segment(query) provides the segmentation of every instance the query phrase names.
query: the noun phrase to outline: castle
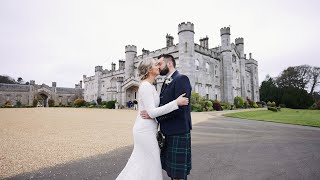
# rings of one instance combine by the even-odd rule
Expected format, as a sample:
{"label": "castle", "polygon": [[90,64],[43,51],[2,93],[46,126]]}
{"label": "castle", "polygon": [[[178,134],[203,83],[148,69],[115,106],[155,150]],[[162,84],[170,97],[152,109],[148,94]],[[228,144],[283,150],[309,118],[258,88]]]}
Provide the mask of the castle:
{"label": "castle", "polygon": [[[119,104],[124,105],[129,101],[137,100],[137,93],[139,85],[139,79],[137,69],[138,62],[149,57],[157,57],[162,54],[170,54],[176,59],[177,69],[179,72],[188,76],[192,85],[192,89],[203,97],[231,103],[233,104],[234,97],[239,96],[252,99],[254,101],[259,101],[258,62],[252,58],[251,52],[248,59],[244,51],[244,38],[236,38],[234,44],[230,38],[230,27],[224,27],[220,29],[221,42],[221,46],[210,48],[208,42],[208,37],[201,38],[199,44],[195,43],[194,34],[194,23],[187,22],[178,25],[178,34],[179,40],[178,44],[174,44],[174,40],[173,36],[167,34],[166,39],[166,47],[153,51],[142,49],[142,54],[137,56],[137,48],[134,44],[125,46],[125,60],[119,60],[118,70],[115,63],[111,63],[111,70],[105,69],[101,66],[95,66],[95,75],[88,77],[83,75],[84,89],[84,97],[86,101],[96,101],[99,96],[104,101],[117,100]],[[164,80],[164,77],[157,77],[156,89],[159,91]]]}
{"label": "castle", "polygon": [[32,105],[34,99],[38,99],[38,105],[44,107],[48,107],[48,100],[50,99],[54,100],[55,105],[71,105],[75,99],[83,97],[82,80],[79,84],[75,84],[75,88],[71,88],[57,87],[57,83],[53,81],[51,87],[45,84],[39,85],[35,84],[35,80],[31,80],[28,85],[18,84],[10,84],[0,83],[0,105],[6,104],[5,103],[10,101],[10,104],[15,105],[19,102],[23,105]]}

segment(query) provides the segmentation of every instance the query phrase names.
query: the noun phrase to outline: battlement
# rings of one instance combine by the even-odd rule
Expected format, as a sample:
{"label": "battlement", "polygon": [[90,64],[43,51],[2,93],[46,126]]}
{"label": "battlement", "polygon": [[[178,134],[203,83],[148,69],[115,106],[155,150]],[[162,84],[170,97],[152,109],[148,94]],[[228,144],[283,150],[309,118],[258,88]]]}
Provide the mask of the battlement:
{"label": "battlement", "polygon": [[143,59],[147,57],[157,57],[162,54],[168,54],[176,52],[178,52],[178,44],[168,47],[166,47],[159,49],[149,52],[149,54],[142,55],[144,54],[137,56],[138,57],[134,60],[138,62]]}
{"label": "battlement", "polygon": [[195,52],[197,52],[201,54],[206,55],[210,57],[215,58],[217,59],[219,54],[216,52],[210,49],[204,48],[204,47],[197,44],[196,43],[194,48]]}
{"label": "battlement", "polygon": [[102,72],[103,71],[103,67],[101,66],[95,66],[95,72],[99,72],[97,71]]}
{"label": "battlement", "polygon": [[137,52],[137,46],[133,45],[126,45],[125,48],[125,53],[130,52]]}
{"label": "battlement", "polygon": [[125,72],[125,70],[123,69],[117,69],[119,70],[111,71],[107,71],[102,74],[101,78],[105,78],[119,75],[123,75]]}
{"label": "battlement", "polygon": [[13,84],[0,83],[0,91],[6,91],[13,92],[11,91],[18,92],[29,92],[30,88],[29,85]]}
{"label": "battlement", "polygon": [[230,31],[230,27],[224,27],[220,29],[220,32],[221,36],[224,35],[230,35],[231,34]]}
{"label": "battlement", "polygon": [[250,60],[246,60],[246,65],[253,65],[258,66],[258,62],[257,61],[253,59],[248,59]]}
{"label": "battlement", "polygon": [[184,23],[186,22],[183,22],[179,24],[178,27],[178,34],[185,31],[190,31],[194,33],[194,24],[190,22]]}
{"label": "battlement", "polygon": [[242,44],[243,46],[244,42],[244,38],[240,37],[235,39],[235,44],[238,45]]}

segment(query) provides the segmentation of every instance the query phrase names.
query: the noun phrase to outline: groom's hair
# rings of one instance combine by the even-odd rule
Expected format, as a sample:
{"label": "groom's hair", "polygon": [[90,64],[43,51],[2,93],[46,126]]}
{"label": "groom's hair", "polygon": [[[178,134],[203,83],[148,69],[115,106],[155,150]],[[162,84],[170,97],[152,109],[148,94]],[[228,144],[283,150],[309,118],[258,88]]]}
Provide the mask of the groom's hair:
{"label": "groom's hair", "polygon": [[158,56],[158,59],[162,58],[162,57],[171,61],[172,61],[174,68],[176,68],[176,64],[175,60],[173,56],[169,54],[160,54],[162,55]]}

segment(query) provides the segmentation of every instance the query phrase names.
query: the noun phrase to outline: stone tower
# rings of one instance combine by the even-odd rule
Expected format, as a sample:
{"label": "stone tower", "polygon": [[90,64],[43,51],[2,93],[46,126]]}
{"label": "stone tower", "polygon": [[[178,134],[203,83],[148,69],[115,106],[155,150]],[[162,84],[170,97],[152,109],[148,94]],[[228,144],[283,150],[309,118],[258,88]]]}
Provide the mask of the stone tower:
{"label": "stone tower", "polygon": [[236,37],[235,42],[236,48],[239,53],[240,57],[240,71],[241,95],[242,98],[246,99],[247,93],[246,93],[247,91],[246,86],[247,82],[245,77],[246,77],[245,65],[246,61],[244,54],[244,39],[241,37],[237,38]]}
{"label": "stone tower", "polygon": [[178,25],[179,46],[179,71],[183,74],[187,75],[189,77],[191,85],[194,87],[192,87],[194,90],[195,80],[195,76],[194,72],[195,64],[195,59],[194,53],[195,55],[194,44],[194,24],[189,22],[185,23],[185,22],[182,23]]}
{"label": "stone tower", "polygon": [[134,45],[128,45],[126,46],[125,47],[125,79],[130,78],[132,76],[134,76],[134,58],[136,57],[137,53],[137,47]]}
{"label": "stone tower", "polygon": [[94,100],[96,101],[98,97],[101,97],[101,80],[103,68],[103,66],[95,66],[95,71],[94,84],[97,86],[94,86],[94,92],[96,92],[98,93],[94,95]]}
{"label": "stone tower", "polygon": [[222,92],[222,101],[226,102],[233,103],[233,86],[232,81],[233,83],[232,70],[232,56],[230,40],[230,29],[229,27],[225,27],[220,29],[221,41],[221,49],[222,69],[223,73],[222,84],[223,85]]}
{"label": "stone tower", "polygon": [[247,66],[249,67],[251,74],[250,73],[251,80],[250,78],[251,89],[251,93],[249,97],[251,100],[256,101],[254,102],[260,101],[259,93],[259,89],[258,72],[258,62],[254,59],[252,57],[252,53],[249,53],[249,57],[248,64]]}

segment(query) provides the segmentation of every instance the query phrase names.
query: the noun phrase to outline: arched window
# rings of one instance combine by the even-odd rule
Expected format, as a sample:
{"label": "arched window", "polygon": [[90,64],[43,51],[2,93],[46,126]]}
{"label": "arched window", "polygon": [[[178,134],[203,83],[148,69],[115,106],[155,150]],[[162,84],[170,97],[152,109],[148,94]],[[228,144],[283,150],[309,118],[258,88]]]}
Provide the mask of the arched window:
{"label": "arched window", "polygon": [[196,59],[195,62],[196,70],[199,70],[199,60]]}
{"label": "arched window", "polygon": [[210,64],[206,63],[206,72],[209,73],[210,68],[209,70],[209,65]]}

